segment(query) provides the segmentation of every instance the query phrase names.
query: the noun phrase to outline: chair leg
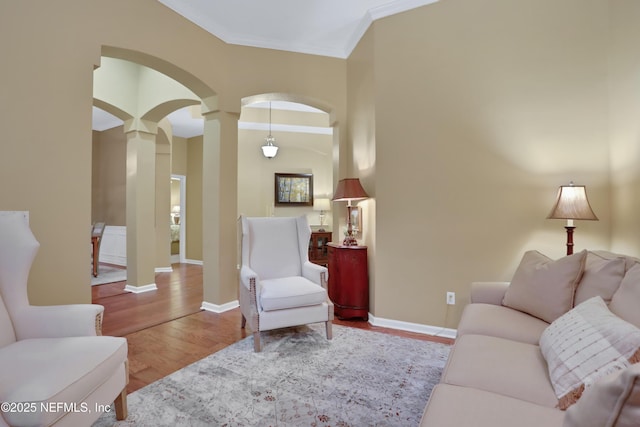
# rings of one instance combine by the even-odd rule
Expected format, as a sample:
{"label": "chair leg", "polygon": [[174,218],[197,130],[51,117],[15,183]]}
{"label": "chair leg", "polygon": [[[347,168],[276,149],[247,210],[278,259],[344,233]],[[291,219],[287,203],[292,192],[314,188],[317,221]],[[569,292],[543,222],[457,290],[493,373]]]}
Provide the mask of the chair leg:
{"label": "chair leg", "polygon": [[246,325],[246,317],[243,315],[242,314],[241,327],[243,329],[244,329]]}
{"label": "chair leg", "polygon": [[326,335],[328,340],[331,340],[332,338],[332,323],[330,320],[326,322]]}
{"label": "chair leg", "polygon": [[261,351],[260,340],[260,333],[259,331],[255,331],[254,333],[253,331],[254,343],[254,350],[255,352],[259,352]]}
{"label": "chair leg", "polygon": [[114,401],[116,414],[116,420],[124,420],[128,417],[127,400],[127,396],[126,385],[122,391]]}

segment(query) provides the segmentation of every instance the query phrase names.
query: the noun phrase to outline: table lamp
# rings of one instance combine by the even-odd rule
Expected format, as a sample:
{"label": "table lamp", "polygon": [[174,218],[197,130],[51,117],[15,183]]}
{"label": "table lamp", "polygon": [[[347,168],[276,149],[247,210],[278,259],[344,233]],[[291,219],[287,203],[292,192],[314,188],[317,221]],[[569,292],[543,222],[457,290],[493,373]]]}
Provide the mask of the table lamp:
{"label": "table lamp", "polygon": [[316,211],[320,211],[319,217],[320,219],[320,229],[317,231],[324,231],[324,221],[326,212],[330,210],[330,200],[327,198],[314,198],[314,202],[313,209]]}
{"label": "table lamp", "polygon": [[353,235],[353,230],[351,216],[352,207],[351,202],[355,200],[362,200],[369,197],[361,185],[358,178],[347,178],[339,181],[338,185],[335,191],[332,201],[347,201],[347,210],[348,214],[347,219],[347,235],[343,242],[343,246],[357,246],[357,241]]}

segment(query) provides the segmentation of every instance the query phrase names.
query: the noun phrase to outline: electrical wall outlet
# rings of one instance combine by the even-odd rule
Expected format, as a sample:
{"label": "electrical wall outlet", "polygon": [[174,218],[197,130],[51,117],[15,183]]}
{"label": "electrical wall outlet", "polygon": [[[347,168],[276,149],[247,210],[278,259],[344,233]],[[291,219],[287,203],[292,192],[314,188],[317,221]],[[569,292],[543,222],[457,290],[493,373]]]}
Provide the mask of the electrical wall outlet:
{"label": "electrical wall outlet", "polygon": [[447,305],[455,305],[455,292],[447,292],[446,297],[446,301]]}

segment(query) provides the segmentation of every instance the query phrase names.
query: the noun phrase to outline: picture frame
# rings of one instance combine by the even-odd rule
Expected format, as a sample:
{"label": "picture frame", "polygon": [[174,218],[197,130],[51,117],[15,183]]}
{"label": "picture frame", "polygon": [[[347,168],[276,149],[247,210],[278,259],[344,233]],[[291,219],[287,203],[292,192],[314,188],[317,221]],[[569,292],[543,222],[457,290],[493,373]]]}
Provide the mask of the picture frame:
{"label": "picture frame", "polygon": [[352,228],[352,232],[354,236],[360,237],[362,230],[362,209],[357,206],[352,206],[350,211]]}
{"label": "picture frame", "polygon": [[287,173],[275,173],[274,200],[275,206],[313,206],[313,174]]}

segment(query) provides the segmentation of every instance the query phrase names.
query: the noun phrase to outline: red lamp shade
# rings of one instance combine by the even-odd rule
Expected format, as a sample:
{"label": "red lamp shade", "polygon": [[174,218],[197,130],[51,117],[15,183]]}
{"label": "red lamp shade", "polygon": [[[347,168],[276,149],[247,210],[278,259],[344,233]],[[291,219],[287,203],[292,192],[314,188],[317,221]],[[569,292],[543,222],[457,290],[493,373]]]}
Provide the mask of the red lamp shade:
{"label": "red lamp shade", "polygon": [[358,178],[347,178],[339,181],[339,182],[334,194],[333,201],[344,201],[361,200],[365,199],[369,197],[365,190],[363,188]]}

